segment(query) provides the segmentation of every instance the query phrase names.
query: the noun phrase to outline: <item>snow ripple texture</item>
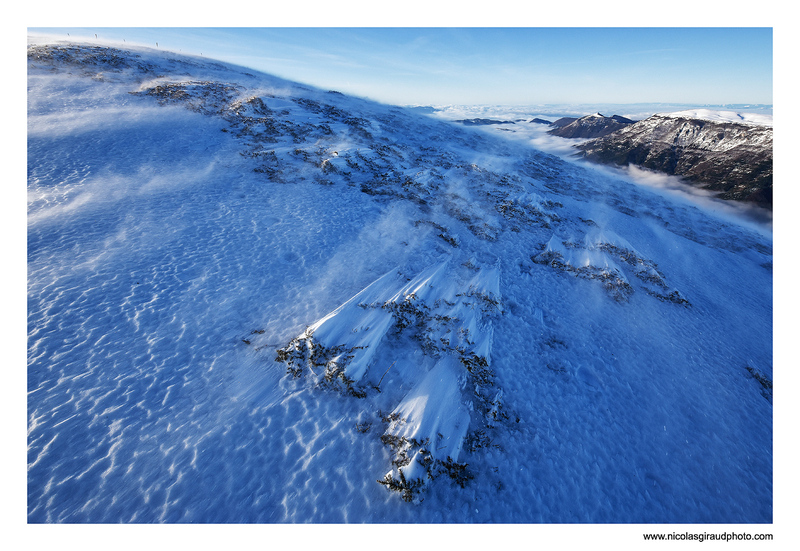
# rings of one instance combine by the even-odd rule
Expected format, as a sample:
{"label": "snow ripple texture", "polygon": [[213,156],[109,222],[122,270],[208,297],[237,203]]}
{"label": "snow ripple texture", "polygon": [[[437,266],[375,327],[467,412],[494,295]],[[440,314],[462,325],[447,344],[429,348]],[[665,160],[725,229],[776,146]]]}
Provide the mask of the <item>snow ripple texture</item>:
{"label": "snow ripple texture", "polygon": [[203,59],[150,50],[44,42],[28,48],[27,518],[30,523],[525,522],[765,523],[772,520],[772,235],[483,131]]}

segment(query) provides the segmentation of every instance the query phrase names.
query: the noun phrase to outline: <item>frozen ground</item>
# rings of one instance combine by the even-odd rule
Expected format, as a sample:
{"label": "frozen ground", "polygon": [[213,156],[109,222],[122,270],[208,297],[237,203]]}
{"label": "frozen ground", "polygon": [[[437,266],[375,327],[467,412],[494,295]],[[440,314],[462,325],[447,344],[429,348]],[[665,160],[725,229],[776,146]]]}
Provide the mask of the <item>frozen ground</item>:
{"label": "frozen ground", "polygon": [[146,50],[127,51],[40,45],[28,51],[28,382],[27,522],[386,523],[767,523],[773,521],[772,340],[772,231],[741,223],[602,171],[571,163],[517,140],[205,60]]}

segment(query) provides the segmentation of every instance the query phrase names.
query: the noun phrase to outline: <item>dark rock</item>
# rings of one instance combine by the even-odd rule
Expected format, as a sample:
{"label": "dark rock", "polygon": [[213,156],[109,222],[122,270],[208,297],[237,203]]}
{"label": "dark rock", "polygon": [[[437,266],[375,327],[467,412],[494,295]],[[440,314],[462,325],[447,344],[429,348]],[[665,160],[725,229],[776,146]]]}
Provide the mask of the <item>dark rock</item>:
{"label": "dark rock", "polygon": [[567,119],[560,119],[553,124],[556,128],[547,132],[553,135],[566,138],[595,138],[607,135],[628,125],[633,124],[634,121],[617,115],[611,117],[607,117],[598,113],[576,119],[566,124],[555,124]]}
{"label": "dark rock", "polygon": [[559,128],[566,126],[578,120],[578,117],[563,117],[551,123],[552,126]]}

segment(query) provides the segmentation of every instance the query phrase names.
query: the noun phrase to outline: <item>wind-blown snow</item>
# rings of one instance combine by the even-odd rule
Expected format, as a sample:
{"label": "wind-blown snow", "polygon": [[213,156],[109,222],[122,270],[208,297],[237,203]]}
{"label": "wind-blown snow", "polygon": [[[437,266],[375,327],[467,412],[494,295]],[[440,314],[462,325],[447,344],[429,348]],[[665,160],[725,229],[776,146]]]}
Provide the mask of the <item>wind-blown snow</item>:
{"label": "wind-blown snow", "polygon": [[311,88],[212,61],[141,49],[126,52],[63,44],[29,49],[28,104],[28,416],[27,516],[28,522],[210,522],[766,523],[772,521],[772,236],[618,178],[544,153],[522,140],[510,140],[396,108]]}

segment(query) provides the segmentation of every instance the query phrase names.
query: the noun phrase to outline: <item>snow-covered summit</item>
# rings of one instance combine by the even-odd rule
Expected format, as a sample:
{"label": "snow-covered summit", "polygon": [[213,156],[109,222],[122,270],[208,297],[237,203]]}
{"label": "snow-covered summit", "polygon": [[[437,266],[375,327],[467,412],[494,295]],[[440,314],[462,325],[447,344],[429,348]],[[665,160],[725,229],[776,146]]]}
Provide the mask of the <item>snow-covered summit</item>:
{"label": "snow-covered summit", "polygon": [[773,117],[771,114],[742,112],[722,110],[698,109],[692,109],[675,112],[663,113],[658,113],[658,115],[663,117],[686,118],[691,118],[723,123],[730,122],[745,124],[764,126],[773,126]]}

